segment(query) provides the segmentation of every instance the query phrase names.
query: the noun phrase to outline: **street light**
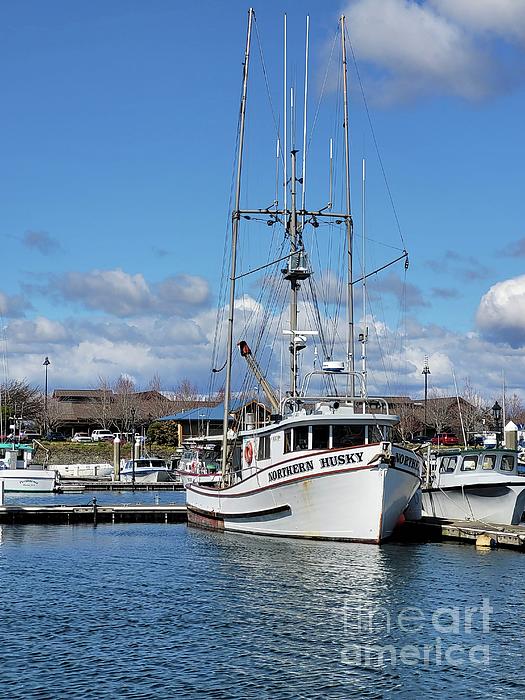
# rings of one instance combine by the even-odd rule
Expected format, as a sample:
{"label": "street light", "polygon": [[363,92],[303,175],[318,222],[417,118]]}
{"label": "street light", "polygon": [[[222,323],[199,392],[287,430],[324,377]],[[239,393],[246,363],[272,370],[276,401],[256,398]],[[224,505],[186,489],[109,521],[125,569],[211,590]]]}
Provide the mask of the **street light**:
{"label": "street light", "polygon": [[430,373],[428,362],[428,356],[425,356],[425,363],[422,372],[424,376],[424,413],[425,435],[427,430],[427,398],[428,380],[428,376]]}
{"label": "street light", "polygon": [[49,359],[46,355],[43,365],[45,368],[45,395],[44,400],[45,404],[44,411],[44,426],[46,435],[48,431],[48,366],[51,364]]}
{"label": "street light", "polygon": [[493,415],[496,426],[496,448],[500,447],[500,422],[502,415],[502,408],[496,400],[491,410]]}

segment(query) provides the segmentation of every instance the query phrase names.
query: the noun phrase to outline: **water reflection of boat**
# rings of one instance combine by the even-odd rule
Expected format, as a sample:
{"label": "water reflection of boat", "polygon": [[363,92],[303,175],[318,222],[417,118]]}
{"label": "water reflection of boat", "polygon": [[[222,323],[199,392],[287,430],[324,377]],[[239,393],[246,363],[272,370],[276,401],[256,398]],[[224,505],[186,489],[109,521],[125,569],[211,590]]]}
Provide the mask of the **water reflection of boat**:
{"label": "water reflection of boat", "polygon": [[517,451],[509,449],[462,450],[447,451],[431,457],[429,475],[429,479],[422,489],[422,505],[423,515],[446,519],[475,520],[498,524],[519,524],[525,509],[525,477],[518,474],[517,463]]}
{"label": "water reflection of boat", "polygon": [[21,492],[44,493],[53,492],[57,485],[57,475],[54,469],[49,469],[44,465],[37,465],[32,462],[34,450],[32,445],[20,443],[0,443],[0,479],[3,483],[5,492]]}

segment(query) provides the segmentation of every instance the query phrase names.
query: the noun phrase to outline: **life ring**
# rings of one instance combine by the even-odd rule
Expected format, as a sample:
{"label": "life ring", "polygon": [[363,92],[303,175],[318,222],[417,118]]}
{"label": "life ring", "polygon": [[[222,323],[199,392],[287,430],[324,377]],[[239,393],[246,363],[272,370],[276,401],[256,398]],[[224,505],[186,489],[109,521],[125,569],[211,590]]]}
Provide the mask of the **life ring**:
{"label": "life ring", "polygon": [[253,460],[253,445],[251,441],[249,441],[246,445],[244,451],[244,458],[246,463],[250,466]]}

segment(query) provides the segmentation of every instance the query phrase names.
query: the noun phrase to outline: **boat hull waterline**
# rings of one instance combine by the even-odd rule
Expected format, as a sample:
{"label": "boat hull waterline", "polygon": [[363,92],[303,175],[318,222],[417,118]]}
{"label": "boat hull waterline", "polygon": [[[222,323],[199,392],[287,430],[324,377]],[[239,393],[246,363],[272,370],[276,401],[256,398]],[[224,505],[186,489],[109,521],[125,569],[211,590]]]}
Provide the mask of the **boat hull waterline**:
{"label": "boat hull waterline", "polygon": [[522,476],[512,478],[505,482],[490,482],[426,489],[422,490],[422,501],[423,515],[442,519],[455,520],[472,520],[498,524],[516,525],[520,523],[525,510],[525,484]]}
{"label": "boat hull waterline", "polygon": [[187,487],[188,524],[226,531],[274,536],[353,541],[378,544],[390,537],[404,510],[420,484],[421,462],[412,452],[392,445],[390,457],[378,454],[379,444],[292,455],[290,459],[263,469],[229,488],[215,489],[192,484]]}
{"label": "boat hull waterline", "polygon": [[56,487],[56,474],[54,470],[34,469],[4,469],[0,471],[0,481],[3,481],[5,492],[44,493],[52,493]]}

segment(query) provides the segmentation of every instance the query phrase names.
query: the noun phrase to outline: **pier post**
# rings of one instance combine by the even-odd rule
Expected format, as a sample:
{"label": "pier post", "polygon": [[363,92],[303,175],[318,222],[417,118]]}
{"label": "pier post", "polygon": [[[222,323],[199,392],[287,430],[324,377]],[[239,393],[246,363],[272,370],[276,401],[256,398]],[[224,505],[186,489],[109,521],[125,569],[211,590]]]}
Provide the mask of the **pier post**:
{"label": "pier post", "polygon": [[4,481],[0,479],[0,506],[2,506],[5,504],[4,489]]}
{"label": "pier post", "polygon": [[116,481],[120,480],[120,458],[121,452],[120,448],[121,444],[120,438],[118,436],[114,438],[113,444],[114,448],[113,455],[114,479]]}

